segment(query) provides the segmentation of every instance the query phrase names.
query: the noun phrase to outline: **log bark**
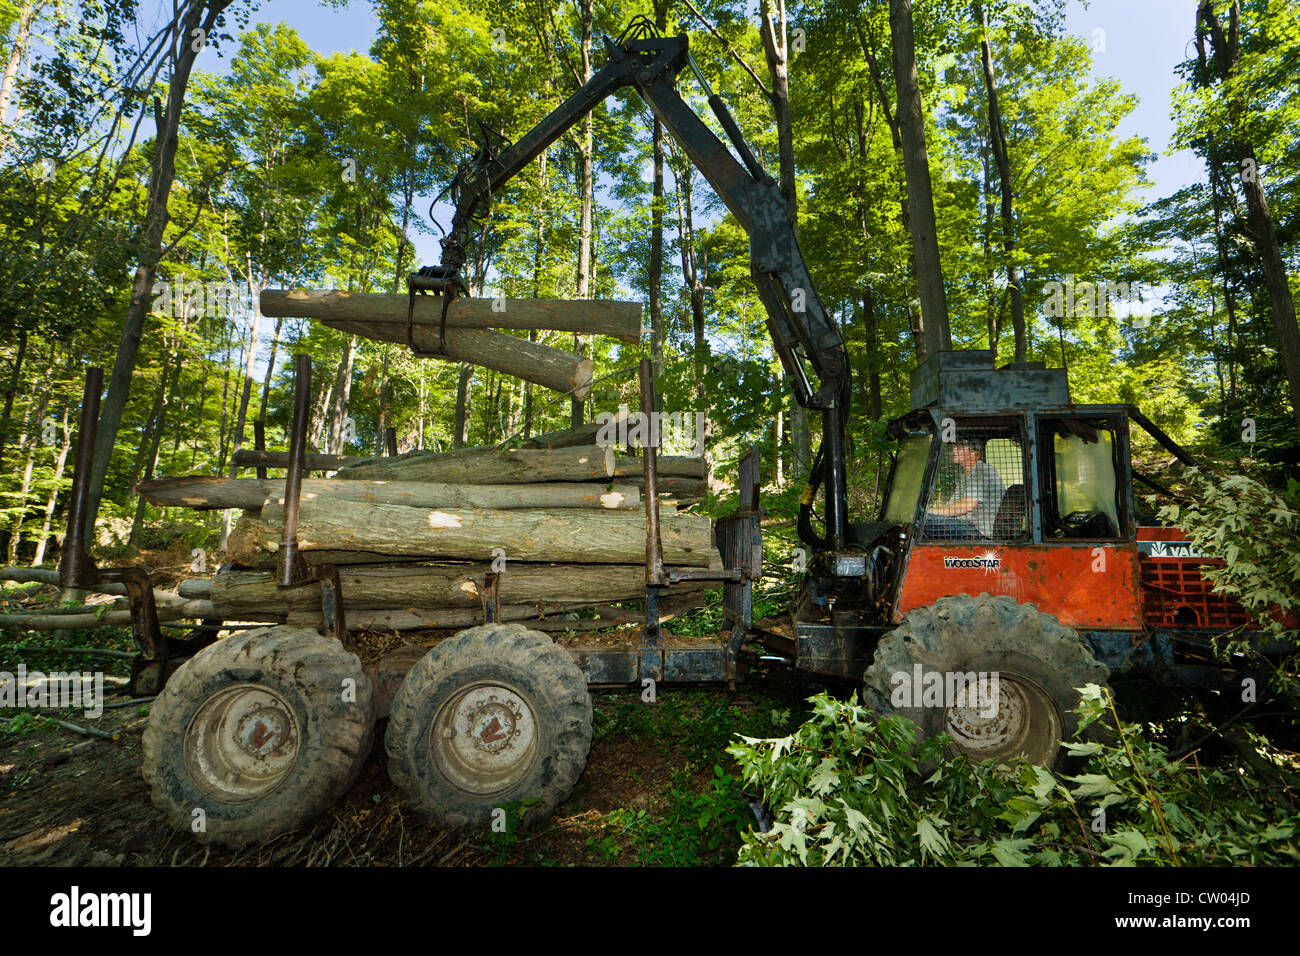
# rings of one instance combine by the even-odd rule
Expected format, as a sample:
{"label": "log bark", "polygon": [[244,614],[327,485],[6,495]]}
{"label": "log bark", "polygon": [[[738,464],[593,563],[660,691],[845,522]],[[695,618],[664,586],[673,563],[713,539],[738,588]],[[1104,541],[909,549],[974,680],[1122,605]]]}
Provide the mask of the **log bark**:
{"label": "log bark", "polygon": [[[339,470],[338,479],[356,479],[434,481],[462,484],[504,484],[558,481],[599,481],[611,478],[640,477],[643,473],[643,458],[617,456],[612,448],[589,445],[554,449],[472,449],[399,461],[380,460]],[[660,475],[702,480],[706,477],[703,459],[678,456],[659,456],[658,465]]]}
{"label": "log bark", "polygon": [[[700,479],[666,476],[660,474],[657,480],[657,487],[660,496],[683,502],[703,499],[707,492],[707,481]],[[637,479],[636,483],[638,488],[644,493],[644,479]]]}
{"label": "log bark", "polygon": [[177,592],[180,597],[186,599],[210,599],[214,579],[210,577],[197,577],[178,582]]}
{"label": "log bark", "polygon": [[[244,512],[238,520],[229,537],[225,551],[226,560],[238,566],[254,569],[273,568],[277,564],[274,552],[262,550],[260,542],[264,540],[279,540],[281,527],[264,521],[260,512]],[[300,552],[304,562],[310,566],[319,566],[324,564],[349,565],[392,563],[394,559],[392,555],[371,552],[322,550]]]}
{"label": "log bark", "polygon": [[[594,363],[592,359],[496,331],[448,328],[440,357],[487,368],[579,398],[585,398],[589,392],[594,372]],[[364,323],[331,320],[325,324],[353,335],[373,338],[375,329]],[[416,334],[416,346],[430,351],[438,346],[437,328]],[[382,340],[407,343],[403,325],[399,337]]]}
{"label": "log bark", "polygon": [[[270,451],[261,451],[241,448],[236,450],[232,457],[232,463],[238,467],[287,468],[289,460],[288,452]],[[345,466],[366,462],[371,460],[354,456],[308,453],[304,457],[304,471],[336,471]]]}
{"label": "log bark", "polygon": [[[562,350],[497,331],[448,328],[441,352],[446,359],[491,369],[578,398],[585,398],[590,390],[594,375],[594,361]],[[438,337],[436,329],[415,336],[418,348],[433,350],[438,346]],[[363,323],[328,323],[355,335],[370,336],[373,330]],[[406,344],[404,326],[397,341]]]}
{"label": "log bark", "polygon": [[[596,444],[602,430],[611,426],[601,422],[590,422],[564,430],[537,435],[527,439],[519,447],[537,449],[555,449]],[[612,424],[615,431],[624,416],[615,413]]]}
{"label": "log bark", "polygon": [[[484,329],[551,330],[606,335],[634,345],[640,340],[641,304],[606,300],[583,300],[458,298],[447,309],[447,329]],[[260,294],[261,309],[264,316],[310,318],[340,329],[336,323],[348,323],[359,335],[381,341],[406,343],[408,296],[404,294],[355,293],[299,289],[265,290]],[[413,321],[417,344],[436,340],[442,317],[442,296],[416,296]]]}
{"label": "log bark", "polygon": [[[480,608],[489,565],[449,564],[403,564],[339,568],[344,604],[350,616],[353,610],[407,608]],[[500,604],[518,606],[572,607],[640,599],[644,596],[645,574],[643,565],[533,564],[507,562],[498,584]],[[271,571],[230,571],[211,578],[207,595],[217,615],[230,616],[252,611],[320,610],[320,589],[318,583],[291,589],[278,589]],[[673,586],[673,595],[708,589],[709,583]]]}
{"label": "log bark", "polygon": [[[556,483],[501,485],[469,485],[438,482],[302,479],[301,500],[316,498],[423,507],[500,509],[553,508],[628,509],[641,507],[641,491],[629,483],[608,487],[595,483]],[[162,507],[185,507],[203,510],[234,508],[257,511],[268,497],[283,497],[284,479],[229,478],[201,476],[156,479],[136,485],[135,489],[151,503]]]}
{"label": "log bark", "polygon": [[[301,502],[298,531],[299,547],[305,553],[322,550],[341,552],[355,551],[413,557],[492,561],[503,549],[507,561],[631,564],[645,560],[643,517],[635,511],[580,511],[561,509],[488,510],[484,509],[429,509],[310,498]],[[664,513],[660,521],[665,564],[708,566],[713,550],[711,520],[702,517]],[[256,529],[250,539],[233,532],[228,552],[232,561],[244,565],[258,552],[278,549],[285,509],[273,496],[263,505],[261,522],[247,526]]]}

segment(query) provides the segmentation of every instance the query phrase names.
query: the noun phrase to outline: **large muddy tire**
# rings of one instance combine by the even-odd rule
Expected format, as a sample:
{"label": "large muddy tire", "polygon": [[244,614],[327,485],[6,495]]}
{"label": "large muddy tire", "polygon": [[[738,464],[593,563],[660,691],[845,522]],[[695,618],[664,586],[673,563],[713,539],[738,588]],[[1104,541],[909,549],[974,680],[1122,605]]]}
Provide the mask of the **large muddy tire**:
{"label": "large muddy tire", "polygon": [[255,629],[219,641],[201,650],[174,674],[154,703],[143,737],[143,776],[152,789],[152,800],[174,827],[191,831],[200,842],[214,842],[233,847],[263,841],[293,830],[321,814],[351,787],[365,762],[373,739],[375,716],[372,688],[357,657],[313,629],[281,626]]}
{"label": "large muddy tire", "polygon": [[[947,733],[951,739],[949,755],[962,754],[975,761],[993,759],[1007,764],[1022,756],[1035,764],[1054,766],[1063,753],[1059,742],[1072,740],[1078,725],[1078,688],[1090,683],[1105,686],[1109,673],[1075,632],[1033,606],[986,594],[949,596],[908,613],[898,627],[881,640],[864,675],[864,703],[881,716],[899,714],[915,722],[921,738]],[[941,675],[943,695],[926,695],[923,691],[931,675]]]}
{"label": "large muddy tire", "polygon": [[508,819],[503,812],[506,804],[522,804],[522,822],[533,823],[546,818],[571,792],[585,766],[592,738],[592,705],[583,674],[569,654],[545,635],[516,624],[488,624],[463,631],[434,648],[411,669],[394,698],[386,739],[389,774],[419,813],[450,827],[485,827]]}

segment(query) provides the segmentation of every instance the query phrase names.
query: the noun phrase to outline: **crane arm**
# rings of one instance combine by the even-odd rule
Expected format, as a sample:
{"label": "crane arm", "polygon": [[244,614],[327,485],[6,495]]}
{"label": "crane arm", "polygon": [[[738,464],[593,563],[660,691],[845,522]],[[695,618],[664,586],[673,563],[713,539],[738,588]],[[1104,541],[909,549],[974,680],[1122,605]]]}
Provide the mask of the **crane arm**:
{"label": "crane arm", "polygon": [[[489,139],[458,172],[449,189],[455,208],[451,229],[442,242],[442,263],[411,274],[407,284],[414,291],[466,289],[461,272],[469,248],[485,227],[494,193],[608,96],[625,87],[633,87],[695,165],[749,236],[751,276],[767,314],[766,323],[777,357],[793,382],[797,402],[823,412],[823,437],[812,485],[824,481],[826,490],[826,538],[808,543],[841,549],[847,536],[847,499],[844,446],[844,419],[850,392],[849,365],[841,331],[821,303],[799,246],[793,222],[778,185],[757,160],[728,110],[691,59],[686,35],[660,37],[636,21],[616,42],[604,37],[607,61],[584,85],[514,143],[497,150]],[[676,75],[688,64],[706,92],[710,106],[740,159],[735,156],[682,98],[676,87]]]}

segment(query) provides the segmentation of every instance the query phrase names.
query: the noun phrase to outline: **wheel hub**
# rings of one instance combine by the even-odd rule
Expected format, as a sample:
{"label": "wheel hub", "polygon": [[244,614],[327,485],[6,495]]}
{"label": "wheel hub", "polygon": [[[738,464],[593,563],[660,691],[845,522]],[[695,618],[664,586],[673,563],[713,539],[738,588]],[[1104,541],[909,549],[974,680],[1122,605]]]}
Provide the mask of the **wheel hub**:
{"label": "wheel hub", "polygon": [[515,688],[499,684],[479,684],[464,689],[448,700],[437,712],[430,735],[430,746],[435,765],[459,788],[473,794],[487,795],[503,792],[528,775],[538,750],[538,730],[534,710],[523,693]]}
{"label": "wheel hub", "polygon": [[1037,683],[1022,675],[1002,672],[995,676],[983,674],[963,685],[948,706],[945,716],[945,729],[951,740],[951,750],[977,761],[988,759],[1006,762],[1021,756],[1033,763],[1047,765],[1054,760],[1062,736],[1063,720],[1049,693]]}
{"label": "wheel hub", "polygon": [[290,734],[286,733],[285,712],[277,707],[261,706],[240,717],[235,733],[236,740],[245,753],[252,757],[263,757],[278,753],[291,743]]}
{"label": "wheel hub", "polygon": [[206,794],[223,803],[242,803],[257,799],[279,786],[297,761],[300,742],[298,722],[288,702],[271,688],[255,684],[238,684],[224,689],[208,698],[194,715],[186,730],[184,744],[185,763],[194,781]]}

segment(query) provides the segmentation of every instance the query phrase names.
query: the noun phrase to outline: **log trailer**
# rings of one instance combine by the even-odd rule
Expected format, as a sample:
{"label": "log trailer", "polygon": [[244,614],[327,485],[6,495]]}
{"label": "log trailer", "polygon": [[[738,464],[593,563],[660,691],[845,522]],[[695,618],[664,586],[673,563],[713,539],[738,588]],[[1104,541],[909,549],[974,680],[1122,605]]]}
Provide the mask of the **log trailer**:
{"label": "log trailer", "polygon": [[[765,629],[752,620],[752,584],[762,576],[759,457],[753,449],[739,463],[737,511],[715,524],[723,568],[665,570],[659,537],[654,446],[644,449],[646,548],[644,623],[634,647],[563,646],[537,630],[498,622],[490,579],[482,603],[483,621],[421,654],[364,668],[350,645],[344,592],[334,568],[304,564],[297,538],[298,499],[304,467],[310,363],[299,357],[277,569],[279,587],[320,582],[323,628],[253,627],[216,640],[225,623],[209,620],[181,637],[162,637],[146,573],[134,568],[99,571],[85,553],[86,493],[100,385],[92,369],[81,418],[73,496],[60,571],[65,588],[122,580],[130,596],[138,655],[130,684],[135,694],[158,694],[144,737],[144,774],[167,820],[202,840],[238,845],[288,832],[319,814],[351,786],[367,758],[379,719],[387,716],[388,771],[416,809],[443,825],[488,827],[506,805],[525,805],[531,819],[543,818],[568,796],[584,768],[592,737],[591,687],[681,683],[733,685],[774,662],[812,680],[853,682],[876,712],[906,714],[927,734],[948,733],[952,753],[1052,765],[1075,728],[1078,687],[1128,673],[1183,687],[1230,688],[1242,674],[1215,661],[1210,638],[1249,624],[1243,609],[1213,593],[1199,571],[1206,561],[1179,532],[1140,512],[1133,481],[1161,487],[1132,468],[1129,438],[1134,423],[1185,464],[1192,459],[1133,406],[1072,404],[1065,371],[1030,363],[996,368],[985,350],[934,354],[911,374],[911,412],[888,424],[895,451],[879,514],[872,521],[849,521],[844,434],[851,385],[844,339],[816,293],[779,188],[746,144],[734,120],[690,56],[687,36],[662,37],[641,17],[606,49],[604,68],[517,142],[499,150],[486,142],[448,187],[456,210],[440,263],[409,276],[409,295],[466,296],[461,268],[487,222],[493,194],[606,97],[628,87],[639,93],[749,235],[751,270],[777,354],[802,406],[822,412],[822,439],[800,512],[799,535],[812,554],[787,626]],[[682,647],[660,632],[660,599],[677,585],[704,580],[722,584],[726,640]],[[690,67],[731,149],[681,99],[676,77]],[[653,376],[647,360],[641,366],[641,410],[655,409]],[[820,492],[822,531],[813,527],[813,504]]]}

